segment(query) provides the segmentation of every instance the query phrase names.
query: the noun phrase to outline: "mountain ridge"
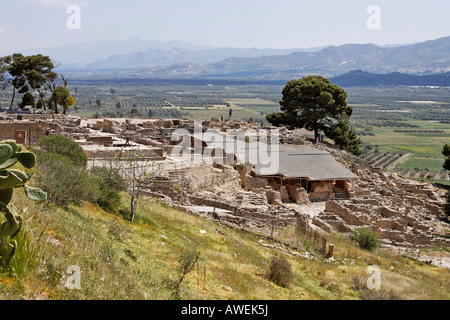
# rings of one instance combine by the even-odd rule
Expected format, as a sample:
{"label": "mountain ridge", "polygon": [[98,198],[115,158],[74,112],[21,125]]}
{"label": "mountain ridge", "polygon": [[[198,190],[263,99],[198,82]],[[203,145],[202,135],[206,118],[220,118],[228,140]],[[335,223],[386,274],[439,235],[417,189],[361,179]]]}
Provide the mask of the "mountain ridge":
{"label": "mountain ridge", "polygon": [[[450,36],[420,43],[393,47],[381,47],[374,44],[347,44],[339,46],[329,46],[318,51],[306,52],[295,51],[284,55],[265,55],[257,57],[231,57],[211,63],[203,58],[204,51],[197,52],[195,58],[190,59],[182,56],[193,52],[189,51],[178,52],[178,57],[172,56],[172,65],[168,60],[167,54],[162,58],[166,63],[154,63],[153,65],[139,66],[139,62],[134,58],[134,65],[130,67],[126,63],[109,65],[109,70],[124,69],[116,73],[118,77],[171,77],[175,75],[179,77],[188,78],[196,77],[203,78],[221,78],[255,80],[275,80],[297,78],[311,74],[317,74],[328,77],[335,77],[356,70],[382,74],[396,72],[420,75],[427,75],[444,73],[450,71]],[[98,61],[95,66],[102,66],[102,62]],[[166,74],[162,73],[161,66],[165,68]],[[108,65],[103,65],[104,71],[108,69]],[[181,69],[187,69],[188,73],[183,73]]]}
{"label": "mountain ridge", "polygon": [[[164,42],[143,40],[136,36],[122,40],[107,40],[57,47],[54,52],[37,49],[22,52],[25,54],[34,54],[39,53],[50,55],[57,63],[59,58],[64,57],[66,62],[59,64],[56,70],[67,74],[84,76],[94,74],[107,77],[166,78],[179,77],[183,79],[200,78],[247,80],[282,80],[296,78],[312,74],[318,74],[329,78],[336,77],[355,70],[363,70],[370,73],[385,74],[396,72],[414,75],[429,75],[450,72],[450,36],[412,44],[389,46],[380,46],[372,43],[358,44],[346,44],[319,48],[301,49],[218,48],[202,45],[193,45],[179,41]],[[66,61],[79,61],[71,64]]]}

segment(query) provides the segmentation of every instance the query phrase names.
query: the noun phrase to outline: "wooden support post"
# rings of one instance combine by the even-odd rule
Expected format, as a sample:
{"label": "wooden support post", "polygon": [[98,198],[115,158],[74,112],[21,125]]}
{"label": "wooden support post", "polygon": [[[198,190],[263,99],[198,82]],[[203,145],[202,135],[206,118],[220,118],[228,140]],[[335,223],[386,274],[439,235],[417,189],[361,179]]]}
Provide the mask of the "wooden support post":
{"label": "wooden support post", "polygon": [[328,251],[328,256],[329,258],[333,257],[334,250],[334,246],[333,244],[329,244]]}
{"label": "wooden support post", "polygon": [[205,263],[204,268],[204,278],[203,276],[204,280],[203,278],[204,281],[203,286],[203,290],[205,290],[206,276],[206,268],[207,268]]}
{"label": "wooden support post", "polygon": [[199,261],[197,261],[197,271],[198,275],[197,280],[197,296],[198,294],[200,282],[200,272]]}

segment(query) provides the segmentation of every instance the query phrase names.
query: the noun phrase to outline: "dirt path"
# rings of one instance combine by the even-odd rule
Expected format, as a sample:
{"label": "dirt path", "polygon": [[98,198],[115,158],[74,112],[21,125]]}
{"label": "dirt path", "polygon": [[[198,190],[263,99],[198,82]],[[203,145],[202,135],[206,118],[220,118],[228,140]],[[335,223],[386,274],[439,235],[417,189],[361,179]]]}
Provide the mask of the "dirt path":
{"label": "dirt path", "polygon": [[406,154],[400,157],[400,158],[396,160],[392,163],[385,168],[387,169],[391,169],[395,168],[396,165],[403,160],[412,155],[410,154]]}

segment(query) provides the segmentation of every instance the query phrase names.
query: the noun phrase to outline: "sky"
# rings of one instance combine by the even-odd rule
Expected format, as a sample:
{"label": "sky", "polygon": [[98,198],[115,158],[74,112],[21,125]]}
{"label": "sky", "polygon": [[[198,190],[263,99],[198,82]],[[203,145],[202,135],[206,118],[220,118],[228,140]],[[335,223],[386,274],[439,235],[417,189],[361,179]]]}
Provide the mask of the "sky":
{"label": "sky", "polygon": [[[380,45],[413,43],[450,36],[450,0],[444,0],[345,0],[339,1],[309,0],[145,0],[0,0],[0,52],[6,51],[59,46],[87,41],[110,39],[124,39],[134,36],[151,41],[164,41],[179,40],[191,43],[218,47],[297,48],[309,48],[350,43],[374,43]],[[67,10],[74,5],[79,11]]]}

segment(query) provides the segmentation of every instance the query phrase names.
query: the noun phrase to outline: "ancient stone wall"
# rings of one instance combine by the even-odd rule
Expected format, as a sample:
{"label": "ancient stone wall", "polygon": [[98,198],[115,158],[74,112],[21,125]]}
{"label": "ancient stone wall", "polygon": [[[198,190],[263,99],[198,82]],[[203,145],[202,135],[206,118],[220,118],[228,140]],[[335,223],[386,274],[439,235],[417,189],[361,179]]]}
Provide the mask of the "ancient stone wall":
{"label": "ancient stone wall", "polygon": [[395,174],[382,173],[369,169],[364,169],[357,172],[362,181],[354,182],[355,188],[354,192],[355,196],[348,200],[327,202],[325,211],[313,219],[312,223],[328,232],[339,232],[350,233],[355,229],[363,227],[370,228],[379,234],[382,242],[386,245],[409,247],[414,246],[419,247],[436,246],[440,245],[449,246],[450,240],[442,237],[449,225],[443,222],[444,214],[442,209],[444,201],[443,197],[432,185],[398,178]]}

